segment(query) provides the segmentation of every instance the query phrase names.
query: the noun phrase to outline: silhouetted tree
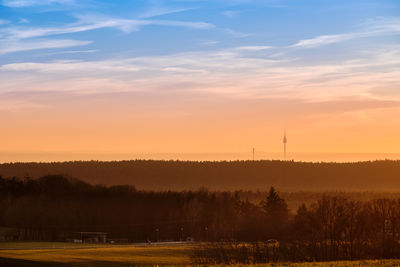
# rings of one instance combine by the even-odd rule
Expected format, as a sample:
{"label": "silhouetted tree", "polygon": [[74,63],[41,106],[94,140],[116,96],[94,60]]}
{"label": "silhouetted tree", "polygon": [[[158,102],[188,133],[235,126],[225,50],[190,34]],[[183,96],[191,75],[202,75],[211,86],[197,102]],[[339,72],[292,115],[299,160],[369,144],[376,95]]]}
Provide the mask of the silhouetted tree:
{"label": "silhouetted tree", "polygon": [[262,203],[263,208],[266,214],[266,223],[268,226],[268,230],[267,232],[268,238],[280,238],[284,237],[284,232],[286,229],[289,217],[289,212],[286,203],[284,199],[280,198],[277,192],[274,187],[271,187],[265,199]]}
{"label": "silhouetted tree", "polygon": [[16,178],[7,179],[0,177],[0,227],[8,227],[6,239],[64,241],[71,233],[81,231],[96,231],[107,232],[110,238],[126,238],[133,242],[150,240],[178,240],[192,237],[200,241],[220,242],[201,252],[208,257],[218,254],[218,262],[225,263],[237,262],[246,263],[259,263],[278,260],[299,261],[316,261],[391,258],[400,258],[400,199],[379,198],[375,200],[357,201],[336,195],[326,195],[309,205],[300,205],[293,217],[289,212],[286,202],[272,186],[261,205],[256,205],[247,199],[241,199],[242,192],[211,192],[204,189],[196,191],[143,191],[127,185],[113,186],[90,185],[81,181],[60,175],[48,175],[38,179]]}

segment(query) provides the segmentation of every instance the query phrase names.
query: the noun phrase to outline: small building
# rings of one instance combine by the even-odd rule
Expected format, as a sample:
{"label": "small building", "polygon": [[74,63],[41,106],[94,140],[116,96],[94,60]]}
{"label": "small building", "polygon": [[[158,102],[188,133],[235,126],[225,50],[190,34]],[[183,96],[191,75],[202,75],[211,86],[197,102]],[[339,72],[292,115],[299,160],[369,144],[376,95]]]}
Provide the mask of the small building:
{"label": "small building", "polygon": [[107,233],[103,232],[78,232],[74,233],[74,240],[80,240],[80,242],[85,243],[106,243],[107,241]]}

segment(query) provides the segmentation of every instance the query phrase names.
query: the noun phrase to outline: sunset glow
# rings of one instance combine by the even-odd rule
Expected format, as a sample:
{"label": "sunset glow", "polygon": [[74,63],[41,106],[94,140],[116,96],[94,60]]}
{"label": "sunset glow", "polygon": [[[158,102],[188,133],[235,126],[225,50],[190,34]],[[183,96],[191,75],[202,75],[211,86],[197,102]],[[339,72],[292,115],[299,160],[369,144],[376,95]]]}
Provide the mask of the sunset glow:
{"label": "sunset glow", "polygon": [[[59,153],[64,154],[85,153],[94,158],[107,154],[141,155],[163,153],[249,153],[254,146],[267,159],[282,151],[283,128],[288,128],[288,150],[294,159],[296,153],[398,153],[400,148],[400,4],[396,1],[294,1],[278,0],[192,1],[188,0],[160,1],[1,0],[0,8],[0,153]],[[36,155],[30,160],[41,160]]]}

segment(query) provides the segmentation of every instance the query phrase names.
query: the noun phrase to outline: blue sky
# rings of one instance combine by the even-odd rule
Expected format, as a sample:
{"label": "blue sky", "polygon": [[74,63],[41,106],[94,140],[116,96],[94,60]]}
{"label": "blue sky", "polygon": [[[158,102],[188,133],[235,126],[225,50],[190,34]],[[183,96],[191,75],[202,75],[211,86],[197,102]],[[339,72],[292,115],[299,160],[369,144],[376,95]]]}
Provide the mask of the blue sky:
{"label": "blue sky", "polygon": [[[267,151],[278,151],[280,147],[264,141],[271,130],[280,136],[282,127],[289,125],[299,133],[298,151],[319,150],[302,145],[311,133],[340,133],[356,125],[363,132],[380,127],[384,129],[396,128],[389,140],[400,134],[394,114],[400,115],[400,2],[395,0],[209,0],[173,0],[169,1],[133,0],[104,1],[94,0],[0,0],[0,113],[8,126],[24,125],[33,115],[44,130],[51,126],[51,114],[56,114],[65,125],[72,121],[68,127],[79,127],[81,122],[75,110],[88,114],[86,124],[102,130],[93,118],[107,110],[120,120],[116,128],[129,134],[138,129],[124,128],[128,121],[142,125],[139,136],[147,136],[149,132],[165,130],[173,136],[179,126],[195,120],[205,128],[215,126],[215,138],[203,144],[192,145],[205,132],[185,132],[186,140],[178,135],[170,140],[169,147],[160,141],[148,150],[148,143],[130,141],[127,150],[172,152],[181,151],[242,151],[253,145],[248,140],[253,140]],[[12,131],[3,134],[4,147],[9,150],[19,146],[35,151],[40,148],[57,151],[67,148],[90,150],[94,149],[123,151],[122,146],[106,145],[100,140],[86,147],[70,146],[77,140],[91,139],[93,131],[70,133],[71,139],[65,139],[65,145],[44,144],[39,141],[46,133],[38,130],[32,139],[23,136],[15,137]],[[384,140],[381,133],[375,132],[353,146],[347,143],[340,146],[319,141],[319,145],[336,152],[351,151],[399,151],[400,142],[394,147]],[[238,133],[229,140],[222,137],[236,128]],[[111,116],[102,123],[116,123]],[[234,123],[239,116],[242,121],[241,126]],[[171,122],[169,128],[165,129],[164,121]],[[154,121],[150,126],[142,122],[148,120]],[[243,126],[249,126],[249,132],[243,132]],[[259,136],[250,136],[256,130],[260,132]],[[264,122],[268,122],[268,127],[260,128]],[[371,143],[370,147],[362,148],[365,143]],[[233,149],[241,136],[243,140]],[[208,144],[222,144],[210,148]],[[341,133],[334,138],[345,138]]]}
{"label": "blue sky", "polygon": [[[30,0],[3,0],[0,9],[2,43],[0,53],[2,54],[1,63],[10,63],[14,61],[23,61],[32,59],[32,52],[28,53],[23,51],[42,50],[39,53],[35,51],[34,61],[73,58],[84,59],[157,55],[191,51],[204,51],[241,46],[274,46],[276,50],[283,50],[287,53],[307,56],[308,51],[286,48],[308,39],[313,39],[319,36],[349,34],[349,38],[341,41],[339,37],[331,43],[346,42],[346,49],[360,46],[359,38],[364,45],[367,41],[379,45],[383,43],[396,44],[400,39],[385,29],[381,29],[382,33],[372,34],[368,36],[352,36],[382,25],[377,24],[398,20],[399,10],[399,1],[370,1],[366,0],[352,1],[341,0],[331,1],[324,0],[312,1],[277,0],[257,1],[200,1],[153,1],[143,0],[105,1],[85,0],[81,1],[67,0],[42,1]],[[320,41],[314,46],[323,46],[326,42]],[[325,58],[324,49],[317,56]],[[329,51],[336,48],[329,47]],[[48,55],[49,50],[53,55]]]}

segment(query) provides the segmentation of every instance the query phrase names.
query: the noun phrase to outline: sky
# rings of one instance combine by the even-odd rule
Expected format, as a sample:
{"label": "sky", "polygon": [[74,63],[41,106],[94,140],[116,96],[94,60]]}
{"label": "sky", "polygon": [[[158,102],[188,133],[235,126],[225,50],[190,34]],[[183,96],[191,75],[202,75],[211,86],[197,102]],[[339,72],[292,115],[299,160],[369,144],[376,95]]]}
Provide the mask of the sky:
{"label": "sky", "polygon": [[400,2],[396,0],[174,0],[167,1],[139,0],[0,0],[0,153],[61,154],[88,153],[92,155],[116,154],[147,155],[168,153],[199,154],[226,153],[246,153],[255,147],[257,151],[280,153],[283,149],[282,138],[285,127],[288,135],[288,153],[373,153],[400,153]]}

